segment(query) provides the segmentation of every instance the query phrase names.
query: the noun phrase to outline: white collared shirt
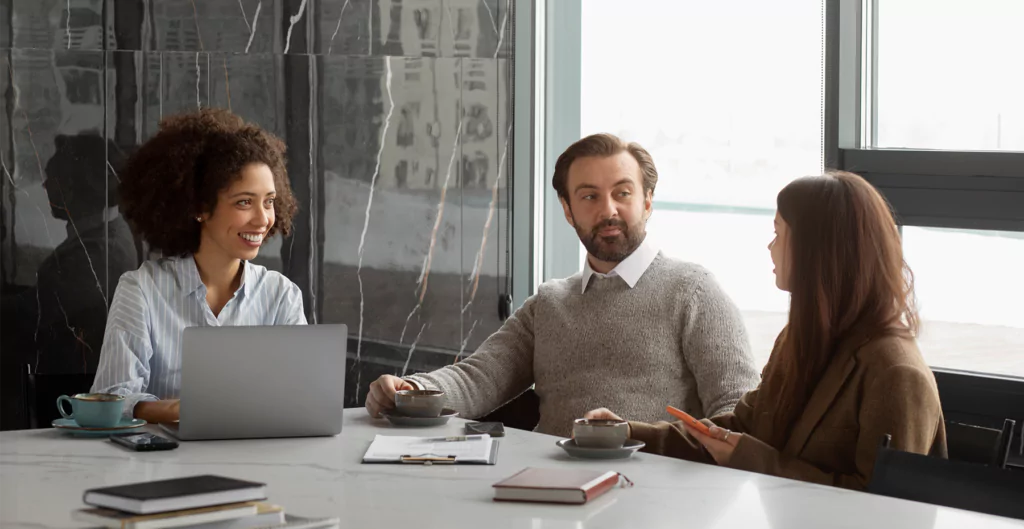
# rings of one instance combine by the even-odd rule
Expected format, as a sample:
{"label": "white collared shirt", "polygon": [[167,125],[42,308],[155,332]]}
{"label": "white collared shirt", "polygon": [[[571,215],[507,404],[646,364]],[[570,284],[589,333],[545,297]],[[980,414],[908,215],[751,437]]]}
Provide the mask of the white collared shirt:
{"label": "white collared shirt", "polygon": [[589,262],[589,254],[585,262],[582,277],[582,292],[585,293],[592,276],[605,278],[618,276],[622,278],[630,288],[634,287],[658,255],[659,250],[648,235],[636,250],[606,274],[599,273],[593,270]]}
{"label": "white collared shirt", "polygon": [[306,325],[301,290],[285,276],[262,266],[243,261],[244,272],[239,287],[218,315],[214,315],[206,299],[207,292],[192,255],[146,261],[137,271],[127,272],[120,278],[110,309],[97,372],[92,388],[93,392],[114,393],[126,396],[124,415],[130,418],[137,403],[143,401],[178,398],[181,384],[181,350],[183,330],[188,327],[276,325]]}

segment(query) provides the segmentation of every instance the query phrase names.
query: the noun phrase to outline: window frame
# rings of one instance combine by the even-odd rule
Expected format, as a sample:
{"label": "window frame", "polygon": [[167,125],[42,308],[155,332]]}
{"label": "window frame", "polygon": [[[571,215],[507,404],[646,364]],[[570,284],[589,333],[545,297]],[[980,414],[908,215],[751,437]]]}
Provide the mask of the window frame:
{"label": "window frame", "polygon": [[858,173],[878,188],[892,206],[899,225],[979,230],[1024,231],[1024,152],[1006,151],[976,151],[873,148],[877,130],[878,0],[826,0],[826,16],[824,147],[825,167]]}
{"label": "window frame", "polygon": [[550,182],[558,156],[573,143],[580,139],[582,74],[582,18],[583,0],[534,0],[542,5],[547,18],[544,35],[546,39],[543,90],[546,110],[543,119],[545,129],[543,171],[540,184],[543,190],[543,243],[542,276],[544,281],[567,277],[580,271],[581,263],[579,237],[564,219],[564,214],[559,197]]}
{"label": "window frame", "polygon": [[543,281],[575,274],[579,269],[579,241],[575,233],[563,219],[564,215],[557,195],[549,182],[558,154],[579,138],[580,130],[581,26],[582,0],[526,0],[517,3],[514,33],[515,61],[514,125],[513,180],[514,197],[513,216],[513,307],[518,309]]}
{"label": "window frame", "polygon": [[536,271],[541,269],[543,234],[543,218],[539,213],[538,206],[541,202],[539,181],[544,155],[538,149],[544,133],[541,118],[544,114],[544,98],[540,90],[542,86],[545,42],[543,31],[546,20],[545,12],[537,7],[543,0],[529,0],[516,3],[513,24],[514,73],[513,96],[512,205],[512,253],[512,304],[514,310],[522,305],[528,297],[534,294],[542,279]]}

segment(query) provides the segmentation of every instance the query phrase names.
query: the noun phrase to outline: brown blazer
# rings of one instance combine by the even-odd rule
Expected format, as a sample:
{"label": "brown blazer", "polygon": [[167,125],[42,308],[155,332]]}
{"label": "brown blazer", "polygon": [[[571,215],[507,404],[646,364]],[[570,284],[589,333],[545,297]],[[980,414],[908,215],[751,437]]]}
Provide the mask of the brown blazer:
{"label": "brown blazer", "polygon": [[[946,458],[945,430],[936,383],[912,337],[886,336],[871,339],[861,337],[847,340],[838,347],[838,353],[826,369],[801,416],[796,420],[784,448],[780,451],[759,439],[769,439],[774,428],[770,411],[775,401],[772,389],[760,386],[743,396],[733,412],[712,417],[711,421],[720,426],[743,434],[728,463],[728,467],[864,491],[870,481],[879,444],[884,434],[892,434],[891,448]],[[648,424],[631,422],[631,437],[646,442],[645,451],[702,462],[715,462],[684,429],[681,422]]]}

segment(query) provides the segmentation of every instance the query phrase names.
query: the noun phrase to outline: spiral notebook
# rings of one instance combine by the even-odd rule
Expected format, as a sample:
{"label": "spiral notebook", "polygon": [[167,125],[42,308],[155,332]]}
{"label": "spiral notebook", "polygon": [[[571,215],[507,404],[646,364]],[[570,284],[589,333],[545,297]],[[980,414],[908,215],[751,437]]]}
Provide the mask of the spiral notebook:
{"label": "spiral notebook", "polygon": [[478,435],[439,437],[420,437],[376,435],[373,441],[362,459],[362,463],[399,463],[422,464],[481,464],[492,465],[496,463],[498,443],[488,435]]}

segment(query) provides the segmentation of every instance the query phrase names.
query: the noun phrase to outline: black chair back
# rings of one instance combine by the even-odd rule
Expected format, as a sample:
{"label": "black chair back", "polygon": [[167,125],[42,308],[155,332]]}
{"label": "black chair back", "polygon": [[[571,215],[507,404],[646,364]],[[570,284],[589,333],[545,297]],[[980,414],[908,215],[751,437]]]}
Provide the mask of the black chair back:
{"label": "black chair back", "polygon": [[1002,430],[950,421],[945,422],[948,453],[949,459],[971,463],[989,465],[1001,468],[1005,468],[1011,440],[1012,440],[1015,421],[1006,418]]}
{"label": "black chair back", "polygon": [[868,490],[876,494],[937,505],[1020,519],[1024,519],[1024,503],[1021,499],[1024,488],[1024,472],[905,452],[889,448],[890,436],[886,436],[879,449],[871,481]]}
{"label": "black chair back", "polygon": [[1011,438],[1004,439],[1008,443],[1011,465],[1015,455],[1019,465],[1024,456],[1024,383],[1024,377],[1006,376],[933,368],[934,373],[940,396],[944,418],[949,421],[981,426],[997,430],[1005,428],[1007,418],[1014,421]]}
{"label": "black chair back", "polygon": [[531,431],[539,424],[539,397],[533,389],[528,389],[517,397],[478,420],[485,422],[501,422],[507,427]]}
{"label": "black chair back", "polygon": [[62,395],[71,395],[90,392],[95,373],[77,374],[41,374],[33,373],[30,365],[25,366],[23,386],[25,390],[24,401],[26,405],[26,415],[29,429],[49,428],[54,420],[61,417],[56,405],[57,398]]}
{"label": "black chair back", "polygon": [[[1006,468],[1015,440],[1014,433],[1018,431],[1018,436],[1022,435],[1016,427],[1016,421],[1009,419],[1005,419],[1003,424],[1002,435],[999,446],[997,450],[997,456],[998,458],[994,464],[1002,468]],[[1015,443],[1024,447],[1024,443],[1017,441]]]}

